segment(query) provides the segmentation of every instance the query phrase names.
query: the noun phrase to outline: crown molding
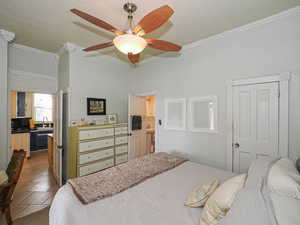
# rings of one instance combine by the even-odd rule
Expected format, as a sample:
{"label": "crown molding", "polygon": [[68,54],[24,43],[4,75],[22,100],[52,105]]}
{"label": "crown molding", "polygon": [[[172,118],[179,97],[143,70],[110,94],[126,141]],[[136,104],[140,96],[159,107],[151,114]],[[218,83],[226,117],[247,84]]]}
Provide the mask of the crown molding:
{"label": "crown molding", "polygon": [[189,44],[184,45],[183,48],[183,52],[190,49],[198,47],[206,42],[220,39],[225,38],[231,35],[242,32],[250,30],[273,22],[278,21],[289,16],[292,16],[300,13],[300,5],[296,7],[292,8],[263,19],[235,28],[228,31],[223,32],[209,37],[208,38],[193,42]]}
{"label": "crown molding", "polygon": [[24,71],[16,70],[12,69],[8,69],[9,74],[15,76],[24,77],[37,78],[51,80],[55,81],[58,79],[54,76],[52,76],[43,74],[35,73]]}
{"label": "crown molding", "polygon": [[32,52],[46,55],[56,57],[56,54],[54,53],[39,49],[23,45],[15,43],[13,43],[9,45],[10,47],[23,50],[25,51],[29,51]]}
{"label": "crown molding", "polygon": [[75,44],[68,42],[67,43],[66,42],[60,50],[59,50],[57,55],[59,56],[67,52],[70,53],[77,52],[75,51],[82,50],[83,48]]}
{"label": "crown molding", "polygon": [[15,33],[10,32],[2,29],[0,29],[0,38],[7,42],[9,42],[13,41],[15,37]]}
{"label": "crown molding", "polygon": [[[244,25],[225,32],[214,35],[207,38],[196,41],[189,44],[184,45],[181,51],[182,54],[188,50],[199,47],[207,42],[217,40],[228,37],[228,36],[237,34],[238,33],[256,28],[269,23],[273,22],[278,21],[289,16],[291,16],[296,15],[300,13],[300,6],[298,6],[279,13],[263,19]],[[139,65],[153,61],[157,57],[153,56],[155,57],[150,57],[143,61],[139,63]],[[170,53],[166,52],[161,54],[162,56]],[[139,66],[134,66],[137,67]]]}

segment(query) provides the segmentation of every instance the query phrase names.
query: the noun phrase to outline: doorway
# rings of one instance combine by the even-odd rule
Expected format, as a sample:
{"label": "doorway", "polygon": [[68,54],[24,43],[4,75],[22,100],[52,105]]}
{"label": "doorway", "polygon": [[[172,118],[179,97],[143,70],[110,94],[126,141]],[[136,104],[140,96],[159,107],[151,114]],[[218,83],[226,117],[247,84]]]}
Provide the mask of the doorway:
{"label": "doorway", "polygon": [[54,96],[50,94],[19,91],[9,91],[10,96],[9,119],[11,121],[10,144],[9,153],[16,149],[22,149],[26,151],[26,158],[20,179],[15,190],[12,206],[12,214],[14,219],[25,216],[49,206],[58,188],[57,183],[53,175],[53,140],[54,120],[53,116],[54,110]]}
{"label": "doorway", "polygon": [[141,94],[139,95],[129,95],[129,117],[128,119],[129,123],[128,128],[129,126],[129,159],[131,159],[143,156],[148,155],[155,152],[156,123],[156,94]]}
{"label": "doorway", "polygon": [[288,157],[288,84],[290,77],[289,73],[280,75],[263,77],[241,80],[231,81],[228,87],[228,124],[230,131],[228,135],[227,160],[227,167],[234,172],[239,173],[243,173],[247,171],[250,165],[255,159],[272,156],[277,157]]}

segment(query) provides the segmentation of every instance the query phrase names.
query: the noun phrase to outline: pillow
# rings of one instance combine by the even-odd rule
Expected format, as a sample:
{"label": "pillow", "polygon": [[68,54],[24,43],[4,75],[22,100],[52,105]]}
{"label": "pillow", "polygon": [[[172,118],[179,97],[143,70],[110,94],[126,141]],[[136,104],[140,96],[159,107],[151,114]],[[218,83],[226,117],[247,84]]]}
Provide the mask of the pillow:
{"label": "pillow", "polygon": [[201,215],[200,222],[201,225],[214,225],[216,224],[224,217],[231,207],[231,206],[234,201],[235,197],[239,191],[243,188],[246,180],[247,175],[246,174],[243,174],[239,175],[229,179],[220,185],[217,189],[209,198],[206,203]]}
{"label": "pillow", "polygon": [[0,184],[3,184],[7,182],[8,181],[8,177],[5,171],[4,170],[0,170]]}
{"label": "pillow", "polygon": [[215,191],[219,185],[219,181],[217,180],[215,180],[210,183],[202,186],[201,187],[196,189],[190,193],[188,197],[186,202],[184,204],[185,206],[192,207],[199,207],[204,206],[209,197]]}
{"label": "pillow", "polygon": [[270,172],[268,178],[268,186],[271,191],[271,192],[284,196],[293,198],[298,199],[300,200],[300,175],[295,166],[294,162],[292,160],[285,158],[283,158],[279,160],[271,167]]}

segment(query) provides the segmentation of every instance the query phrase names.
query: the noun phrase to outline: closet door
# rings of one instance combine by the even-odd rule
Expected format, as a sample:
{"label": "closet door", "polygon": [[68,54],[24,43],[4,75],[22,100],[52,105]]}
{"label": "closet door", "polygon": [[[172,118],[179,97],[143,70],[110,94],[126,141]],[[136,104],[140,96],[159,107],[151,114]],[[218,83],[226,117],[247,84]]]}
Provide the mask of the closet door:
{"label": "closet door", "polygon": [[233,162],[234,172],[242,173],[247,171],[252,161],[260,157],[273,156],[278,156],[278,132],[279,108],[278,104],[279,100],[279,89],[277,81],[272,83],[269,83],[235,86],[233,90],[233,114],[234,124],[233,157],[234,155]]}

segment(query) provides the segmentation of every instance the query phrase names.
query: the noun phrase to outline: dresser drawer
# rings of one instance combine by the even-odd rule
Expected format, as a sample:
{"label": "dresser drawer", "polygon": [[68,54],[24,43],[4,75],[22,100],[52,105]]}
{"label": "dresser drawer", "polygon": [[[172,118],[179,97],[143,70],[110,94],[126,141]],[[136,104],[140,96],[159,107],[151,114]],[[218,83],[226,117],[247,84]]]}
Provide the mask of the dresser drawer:
{"label": "dresser drawer", "polygon": [[113,146],[114,146],[114,140],[113,138],[109,138],[109,139],[100,140],[96,141],[91,141],[87,142],[79,143],[79,152],[84,152],[97,149]]}
{"label": "dresser drawer", "polygon": [[99,151],[86,154],[80,156],[79,159],[79,164],[83,164],[94,161],[109,157],[113,156],[114,154],[114,149],[112,148],[108,149],[102,150]]}
{"label": "dresser drawer", "polygon": [[105,128],[103,129],[88,130],[80,131],[79,134],[79,140],[93,139],[98,138],[112,136],[114,135],[114,129],[112,128]]}
{"label": "dresser drawer", "polygon": [[119,128],[115,128],[115,135],[127,134],[128,132],[128,127],[117,127]]}
{"label": "dresser drawer", "polygon": [[116,145],[123,144],[129,143],[128,142],[128,137],[127,136],[124,136],[120,137],[116,137]]}
{"label": "dresser drawer", "polygon": [[128,151],[128,145],[124,145],[122,146],[118,146],[114,149],[116,149],[116,153],[117,155],[120,154],[127,153]]}
{"label": "dresser drawer", "polygon": [[128,127],[121,127],[121,133],[123,134],[127,134],[128,132]]}
{"label": "dresser drawer", "polygon": [[116,165],[127,162],[128,160],[128,155],[127,154],[123,154],[123,155],[116,156]]}
{"label": "dresser drawer", "polygon": [[95,163],[89,164],[91,165],[84,166],[79,168],[79,175],[82,176],[99,171],[113,166],[114,165],[114,161],[112,157],[111,159],[109,159]]}

